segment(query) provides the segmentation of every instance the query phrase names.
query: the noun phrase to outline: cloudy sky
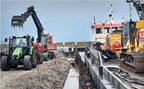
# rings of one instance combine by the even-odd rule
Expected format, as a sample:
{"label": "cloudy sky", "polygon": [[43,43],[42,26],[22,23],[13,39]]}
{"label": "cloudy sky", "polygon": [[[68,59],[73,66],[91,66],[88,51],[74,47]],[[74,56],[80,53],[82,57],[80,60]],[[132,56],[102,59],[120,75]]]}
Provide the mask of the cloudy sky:
{"label": "cloudy sky", "polygon": [[[1,33],[0,36],[0,41],[3,42],[4,38],[15,35],[18,36],[29,34],[35,37],[37,37],[37,30],[35,25],[31,17],[28,18],[23,27],[24,28],[15,28],[11,27],[11,19],[13,15],[19,15],[25,12],[29,6],[33,5],[35,8],[35,10],[39,19],[42,24],[44,29],[44,33],[51,33],[54,37],[54,41],[56,42],[60,42],[77,41],[75,42],[82,41],[92,41],[92,32],[91,25],[93,22],[93,16],[96,16],[96,23],[98,24],[104,22],[108,19],[108,15],[110,11],[110,4],[114,4],[112,10],[114,11],[113,15],[114,19],[114,22],[119,23],[120,23],[125,20],[122,19],[123,17],[126,20],[129,20],[129,6],[126,2],[125,0],[1,0],[1,5],[0,26]],[[138,16],[134,8],[132,10],[132,16],[133,20],[139,19],[138,18]]]}

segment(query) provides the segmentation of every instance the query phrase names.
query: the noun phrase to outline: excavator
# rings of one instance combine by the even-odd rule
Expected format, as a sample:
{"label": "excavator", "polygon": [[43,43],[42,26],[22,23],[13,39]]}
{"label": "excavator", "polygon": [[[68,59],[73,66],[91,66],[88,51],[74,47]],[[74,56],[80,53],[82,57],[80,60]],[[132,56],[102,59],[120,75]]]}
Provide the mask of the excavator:
{"label": "excavator", "polygon": [[131,20],[127,22],[123,23],[123,27],[122,40],[122,54],[121,52],[120,57],[123,61],[120,63],[121,67],[122,67],[126,68],[135,72],[144,72],[144,2],[143,2],[140,0],[126,0],[128,4],[129,3],[133,3],[133,5],[135,8],[139,16],[140,20],[134,21]]}
{"label": "excavator", "polygon": [[31,7],[28,7],[27,11],[22,14],[17,16],[17,15],[12,17],[11,24],[11,26],[15,27],[13,28],[18,27],[23,27],[24,22],[26,21],[29,16],[31,16],[34,22],[37,29],[37,34],[38,38],[37,39],[37,43],[33,43],[34,48],[35,46],[37,56],[37,60],[42,60],[46,61],[50,59],[52,59],[56,56],[55,55],[53,51],[55,48],[56,50],[56,45],[57,44],[53,43],[53,37],[52,35],[48,33],[49,34],[44,34],[44,29],[38,17],[37,16],[35,9],[34,11],[34,6],[29,6]]}
{"label": "excavator", "polygon": [[119,54],[123,51],[121,51],[122,44],[121,40],[122,40],[121,34],[122,36],[122,29],[121,31],[122,28],[117,29],[119,30],[114,30],[112,33],[108,34],[106,38],[106,42],[108,46],[108,48],[114,51],[118,54]]}

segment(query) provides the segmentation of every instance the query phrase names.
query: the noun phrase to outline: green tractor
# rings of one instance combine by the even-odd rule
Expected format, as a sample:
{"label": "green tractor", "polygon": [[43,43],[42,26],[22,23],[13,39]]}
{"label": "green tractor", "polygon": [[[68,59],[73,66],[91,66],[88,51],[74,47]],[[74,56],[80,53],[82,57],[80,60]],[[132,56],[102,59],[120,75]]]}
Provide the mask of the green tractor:
{"label": "green tractor", "polygon": [[[18,65],[24,65],[24,69],[27,70],[31,70],[32,68],[36,68],[37,66],[37,60],[35,54],[35,50],[33,46],[32,45],[33,40],[34,42],[34,38],[28,35],[26,36],[18,37],[14,36],[13,35],[11,39],[9,36],[9,47],[8,54],[4,54],[6,55],[2,56],[1,61],[1,70],[3,71],[7,71],[11,68],[17,68]],[[5,41],[6,43],[8,39],[6,37]]]}

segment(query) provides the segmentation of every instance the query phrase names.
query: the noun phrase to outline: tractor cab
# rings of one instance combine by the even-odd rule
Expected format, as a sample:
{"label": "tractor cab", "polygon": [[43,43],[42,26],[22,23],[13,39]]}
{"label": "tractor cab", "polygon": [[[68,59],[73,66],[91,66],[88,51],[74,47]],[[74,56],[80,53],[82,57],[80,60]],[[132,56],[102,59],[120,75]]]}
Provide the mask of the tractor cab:
{"label": "tractor cab", "polygon": [[[3,56],[2,55],[2,60],[1,67],[2,71],[7,71],[11,68],[17,68],[18,65],[24,65],[24,69],[28,70],[32,70],[31,69],[36,67],[37,65],[37,61],[35,57],[35,50],[32,44],[32,43],[34,40],[34,38],[28,35],[24,36],[19,36],[21,37],[15,36],[9,37],[9,53],[7,55]],[[7,39],[5,39],[5,42],[7,42]]]}
{"label": "tractor cab", "polygon": [[28,46],[27,39],[23,37],[14,37],[13,36],[12,41],[10,45],[12,47],[27,47]]}
{"label": "tractor cab", "polygon": [[23,36],[19,37],[13,36],[11,40],[10,45],[12,47],[27,47],[32,45],[32,41],[34,41],[34,38],[30,36]]}
{"label": "tractor cab", "polygon": [[34,41],[34,38],[30,36],[26,35],[28,36],[19,36],[21,37],[16,36],[12,36],[12,38],[9,38],[9,50],[10,54],[13,54],[15,50],[16,52],[21,51],[17,49],[23,49],[21,50],[25,53],[23,54],[28,54],[29,49],[28,51],[28,49],[32,46],[32,41]]}

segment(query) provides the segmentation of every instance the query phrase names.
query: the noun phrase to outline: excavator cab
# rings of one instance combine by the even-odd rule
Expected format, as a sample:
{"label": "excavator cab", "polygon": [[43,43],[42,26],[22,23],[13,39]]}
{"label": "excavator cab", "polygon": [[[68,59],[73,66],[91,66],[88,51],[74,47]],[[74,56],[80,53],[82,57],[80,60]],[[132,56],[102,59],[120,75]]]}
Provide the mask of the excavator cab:
{"label": "excavator cab", "polygon": [[136,22],[135,21],[131,21],[129,22],[123,23],[123,29],[122,38],[123,42],[122,40],[123,47],[123,51],[130,52],[131,52],[134,47],[134,40],[136,36],[135,33],[136,35]]}
{"label": "excavator cab", "polygon": [[48,32],[47,39],[48,46],[52,45],[52,34],[51,36]]}
{"label": "excavator cab", "polygon": [[48,33],[49,34],[43,34],[42,37],[42,43],[44,44],[44,48],[47,50],[49,50],[56,49],[56,45],[57,44],[53,43],[53,36],[52,35]]}

